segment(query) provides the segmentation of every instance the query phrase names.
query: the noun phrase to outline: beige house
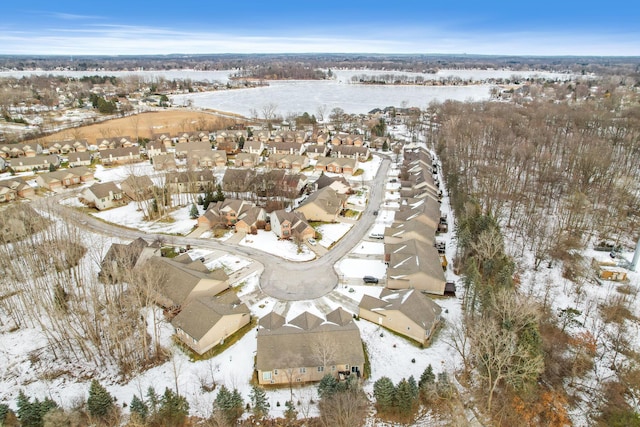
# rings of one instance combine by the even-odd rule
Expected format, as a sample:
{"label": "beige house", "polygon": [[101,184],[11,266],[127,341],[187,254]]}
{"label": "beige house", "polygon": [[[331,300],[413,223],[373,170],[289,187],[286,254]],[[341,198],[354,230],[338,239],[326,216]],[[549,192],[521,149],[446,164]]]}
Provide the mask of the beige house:
{"label": "beige house", "polygon": [[111,149],[105,149],[99,152],[101,161],[103,165],[119,165],[132,163],[139,162],[142,160],[140,156],[140,150],[138,146],[130,146],[126,147]]}
{"label": "beige house", "polygon": [[391,226],[385,228],[384,237],[384,243],[389,244],[393,244],[403,242],[409,240],[415,240],[432,245],[434,244],[435,236],[435,229],[424,224],[419,221],[414,220],[412,221],[394,221]]}
{"label": "beige house", "polygon": [[178,158],[187,158],[190,152],[195,151],[206,151],[212,149],[211,143],[204,141],[197,141],[195,142],[187,142],[181,143],[176,145],[175,150],[175,156]]}
{"label": "beige house", "polygon": [[91,164],[92,158],[92,154],[88,152],[72,152],[67,155],[69,167],[88,166]]}
{"label": "beige house", "polygon": [[348,158],[318,157],[315,168],[316,171],[322,171],[332,173],[340,173],[346,175],[352,175],[356,170],[358,165],[358,161],[356,159]]}
{"label": "beige house", "polygon": [[315,230],[308,223],[302,214],[294,212],[288,212],[284,210],[276,210],[270,214],[270,218],[271,230],[277,235],[279,239],[294,239],[299,241],[303,241],[315,237]]}
{"label": "beige house", "polygon": [[40,155],[33,157],[27,157],[11,158],[9,162],[12,169],[16,172],[23,172],[35,170],[48,170],[52,165],[56,168],[60,166],[60,158],[56,155]]}
{"label": "beige house", "polygon": [[197,222],[199,227],[206,229],[214,229],[224,227],[229,228],[234,227],[242,219],[246,219],[241,226],[242,230],[235,229],[237,231],[246,231],[248,225],[250,233],[252,226],[257,226],[257,221],[266,221],[266,215],[262,208],[254,209],[256,207],[254,203],[247,201],[235,199],[225,199],[225,200],[210,204],[205,213],[198,218]]}
{"label": "beige house", "polygon": [[303,169],[309,166],[309,158],[306,156],[294,154],[272,154],[265,159],[265,166],[268,168],[274,168],[285,169],[290,170],[295,172],[299,172]]}
{"label": "beige house", "polygon": [[246,153],[239,153],[235,156],[234,163],[235,167],[253,168],[259,164],[260,158],[258,154],[250,153]]}
{"label": "beige house", "polygon": [[96,183],[83,191],[81,196],[89,207],[94,207],[99,210],[103,210],[119,206],[125,204],[124,198],[124,194],[120,188],[118,188],[116,184],[112,182],[107,182],[103,183]]}
{"label": "beige house", "polygon": [[207,169],[197,171],[189,171],[175,172],[167,174],[165,184],[170,191],[174,193],[187,193],[202,192],[208,189],[214,190],[215,186],[215,178],[212,171]]}
{"label": "beige house", "polygon": [[18,177],[14,177],[12,178],[0,181],[0,202],[9,202],[15,200],[19,197],[24,198],[29,198],[35,196],[35,189],[28,185],[22,178]]}
{"label": "beige house", "polygon": [[146,175],[137,176],[132,174],[120,183],[120,186],[125,195],[127,195],[132,201],[139,201],[151,198],[153,194],[154,184],[150,178]]}
{"label": "beige house", "polygon": [[311,144],[306,147],[305,155],[311,159],[317,159],[320,157],[325,157],[328,152],[328,146],[325,144]]}
{"label": "beige house", "polygon": [[96,138],[96,145],[100,151],[109,149],[126,148],[132,147],[134,144],[130,136],[119,136],[121,137],[103,138]]}
{"label": "beige house", "polygon": [[177,337],[194,351],[201,355],[215,346],[223,343],[226,338],[232,335],[250,322],[251,316],[248,307],[239,300],[234,292],[229,291],[217,296],[196,298],[185,304],[178,315],[171,322],[175,328]]}
{"label": "beige house", "polygon": [[187,166],[190,168],[207,168],[224,167],[227,162],[227,153],[223,150],[213,150],[209,148],[204,150],[190,150],[187,154]]}
{"label": "beige house", "polygon": [[157,154],[151,157],[150,160],[153,165],[155,171],[176,171],[177,167],[176,161],[174,153],[165,153],[163,154]]}
{"label": "beige house", "polygon": [[292,384],[319,381],[325,374],[331,374],[341,379],[354,375],[360,377],[364,371],[364,353],[359,331],[351,315],[339,307],[323,319],[308,312],[303,313],[288,322],[281,316],[273,312],[260,320],[257,336],[256,370],[259,384]]}
{"label": "beige house", "polygon": [[415,289],[438,295],[444,295],[446,281],[440,257],[432,242],[426,242],[410,239],[393,244],[385,242],[384,248],[387,267],[387,279],[386,286],[391,289]]}
{"label": "beige house", "polygon": [[82,166],[78,167],[40,174],[37,176],[36,181],[40,187],[53,191],[66,188],[93,180],[94,176],[93,172],[87,168]]}
{"label": "beige house", "polygon": [[263,141],[257,140],[249,140],[251,141],[246,141],[243,146],[242,151],[252,154],[261,155],[265,149],[265,145]]}
{"label": "beige house", "polygon": [[163,257],[152,257],[147,261],[157,273],[157,279],[156,302],[164,308],[175,310],[198,298],[214,296],[229,288],[228,276],[221,268],[211,271],[199,260],[193,261],[186,253],[182,256],[171,259]]}
{"label": "beige house", "polygon": [[334,146],[331,153],[332,157],[356,159],[361,162],[365,161],[369,158],[370,154],[369,148],[364,146],[344,145]]}
{"label": "beige house", "polygon": [[441,308],[429,297],[414,289],[400,290],[396,291],[384,288],[377,297],[364,295],[359,305],[359,317],[375,323],[399,334],[407,337],[423,345],[427,344],[441,319]]}
{"label": "beige house", "polygon": [[326,187],[330,187],[339,194],[351,194],[352,190],[351,186],[345,178],[340,176],[330,177],[324,173],[314,182],[316,190],[322,189]]}
{"label": "beige house", "polygon": [[160,255],[160,245],[156,243],[152,244],[148,244],[144,239],[138,238],[127,244],[113,243],[105,255],[100,265],[101,269],[98,276],[103,281],[111,283],[118,283],[126,279],[125,275],[137,266],[141,265],[151,257]]}
{"label": "beige house", "polygon": [[341,212],[346,206],[347,196],[343,194],[338,193],[330,187],[325,187],[311,194],[295,211],[303,214],[307,221],[336,222]]}

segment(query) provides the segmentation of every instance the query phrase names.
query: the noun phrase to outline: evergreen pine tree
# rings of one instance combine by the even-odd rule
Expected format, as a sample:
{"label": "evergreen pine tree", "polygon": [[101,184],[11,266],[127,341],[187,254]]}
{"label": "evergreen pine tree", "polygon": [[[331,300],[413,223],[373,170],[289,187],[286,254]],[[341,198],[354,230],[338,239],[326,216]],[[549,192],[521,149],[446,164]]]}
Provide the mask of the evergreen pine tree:
{"label": "evergreen pine tree", "polygon": [[414,404],[415,398],[412,392],[411,386],[407,380],[404,377],[398,384],[396,388],[396,394],[395,405],[399,410],[401,414],[407,416],[411,414]]}
{"label": "evergreen pine tree", "polygon": [[41,402],[37,399],[30,403],[30,398],[25,395],[22,391],[20,391],[17,399],[18,415],[22,427],[43,427],[43,416],[52,409],[59,407],[56,402],[48,398]]}
{"label": "evergreen pine tree", "polygon": [[425,369],[420,377],[418,384],[419,388],[423,389],[428,386],[434,384],[435,380],[435,374],[433,373],[433,369],[431,364],[429,364]]}
{"label": "evergreen pine tree", "polygon": [[206,191],[205,194],[203,201],[203,209],[207,210],[211,202],[215,202],[218,200],[215,200],[213,193],[210,191]]}
{"label": "evergreen pine tree", "polygon": [[91,383],[89,391],[89,396],[87,400],[87,407],[91,417],[102,418],[108,415],[114,408],[114,402],[113,398],[109,393],[95,378]]}
{"label": "evergreen pine tree", "polygon": [[155,415],[157,412],[159,408],[159,403],[160,399],[156,392],[154,388],[150,386],[147,391],[147,399],[146,403],[149,409],[149,415]]}
{"label": "evergreen pine tree", "polygon": [[197,204],[202,206],[204,202],[204,200],[202,196],[203,195],[198,195],[197,200]]}
{"label": "evergreen pine tree", "polygon": [[252,385],[252,391],[250,392],[250,396],[251,404],[253,408],[253,414],[258,420],[266,416],[268,412],[269,404],[267,401],[265,391],[260,387],[256,385]]}
{"label": "evergreen pine tree", "polygon": [[228,419],[233,421],[233,424],[235,424],[237,420],[241,417],[244,411],[244,400],[238,390],[235,387],[231,395],[231,401],[230,399],[231,406],[229,410]]}
{"label": "evergreen pine tree", "polygon": [[174,392],[170,388],[165,388],[165,391],[160,400],[160,405],[158,411],[158,418],[162,421],[162,425],[171,427],[173,426],[178,427],[183,425],[188,414],[189,410],[189,405],[186,398]]}
{"label": "evergreen pine tree", "polygon": [[238,143],[238,147],[241,151],[244,148],[245,140],[244,136],[240,136]]}
{"label": "evergreen pine tree", "polygon": [[198,209],[195,203],[193,203],[190,210],[190,217],[191,219],[195,219],[198,218],[199,214]]}
{"label": "evergreen pine tree", "polygon": [[395,387],[392,381],[387,377],[382,377],[374,383],[374,396],[376,400],[378,407],[381,411],[386,411],[392,408],[394,404],[395,399],[396,391]]}
{"label": "evergreen pine tree", "polygon": [[225,200],[225,196],[222,190],[222,188],[220,184],[219,183],[216,187],[216,195],[215,197],[217,201],[223,201]]}
{"label": "evergreen pine tree", "polygon": [[419,389],[415,379],[413,375],[411,375],[408,380],[408,384],[409,384],[412,395],[414,398],[414,399],[418,397],[419,393]]}
{"label": "evergreen pine tree", "polygon": [[131,401],[130,406],[130,411],[132,415],[137,417],[141,421],[145,421],[149,413],[149,408],[147,404],[136,395],[134,395]]}
{"label": "evergreen pine tree", "polygon": [[0,404],[0,425],[4,425],[3,424],[7,415],[9,411],[9,406],[5,404]]}
{"label": "evergreen pine tree", "polygon": [[444,371],[438,374],[438,380],[436,385],[436,389],[438,394],[441,398],[450,398],[452,393],[452,386],[448,378],[448,375],[446,371]]}
{"label": "evergreen pine tree", "polygon": [[338,383],[337,379],[331,374],[325,374],[321,380],[318,386],[318,394],[321,399],[330,397],[336,392]]}

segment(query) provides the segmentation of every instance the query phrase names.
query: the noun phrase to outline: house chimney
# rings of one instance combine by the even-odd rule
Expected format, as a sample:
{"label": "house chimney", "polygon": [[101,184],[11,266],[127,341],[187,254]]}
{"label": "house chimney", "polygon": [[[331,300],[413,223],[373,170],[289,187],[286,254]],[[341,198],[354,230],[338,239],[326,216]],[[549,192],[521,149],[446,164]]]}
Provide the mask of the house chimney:
{"label": "house chimney", "polygon": [[632,261],[630,269],[632,271],[636,271],[636,267],[638,262],[640,258],[640,239],[639,237],[636,247],[634,255]]}

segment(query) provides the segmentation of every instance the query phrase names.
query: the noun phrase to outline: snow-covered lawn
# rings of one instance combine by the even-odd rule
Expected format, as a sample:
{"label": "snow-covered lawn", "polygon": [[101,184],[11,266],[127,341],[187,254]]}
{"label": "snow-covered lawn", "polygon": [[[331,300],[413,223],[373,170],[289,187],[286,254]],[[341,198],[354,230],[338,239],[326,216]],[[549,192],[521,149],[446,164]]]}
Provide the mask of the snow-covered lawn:
{"label": "snow-covered lawn", "polygon": [[384,255],[384,245],[381,240],[380,242],[362,242],[353,249],[352,253],[358,254],[369,255]]}
{"label": "snow-covered lawn", "polygon": [[190,206],[181,207],[170,213],[171,220],[145,221],[143,211],[138,209],[138,204],[135,202],[131,202],[124,206],[107,210],[102,212],[92,213],[92,215],[108,222],[123,226],[140,230],[151,233],[160,233],[184,235],[188,234],[196,224],[196,220],[190,219],[189,214]]}
{"label": "snow-covered lawn", "polygon": [[327,248],[331,247],[331,245],[338,241],[352,228],[353,224],[345,223],[336,223],[334,224],[323,224],[317,227],[317,231],[322,234],[322,239],[318,243],[324,247]]}
{"label": "snow-covered lawn", "polygon": [[268,231],[258,230],[258,235],[247,235],[240,241],[240,245],[258,249],[263,251],[283,258],[288,260],[297,261],[307,261],[315,258],[315,254],[309,250],[305,244],[297,245],[293,242],[288,240],[279,240],[275,233]]}
{"label": "snow-covered lawn", "polygon": [[336,265],[337,270],[346,278],[361,278],[367,275],[376,277],[380,279],[385,277],[387,267],[382,260],[349,259],[344,259],[339,262]]}

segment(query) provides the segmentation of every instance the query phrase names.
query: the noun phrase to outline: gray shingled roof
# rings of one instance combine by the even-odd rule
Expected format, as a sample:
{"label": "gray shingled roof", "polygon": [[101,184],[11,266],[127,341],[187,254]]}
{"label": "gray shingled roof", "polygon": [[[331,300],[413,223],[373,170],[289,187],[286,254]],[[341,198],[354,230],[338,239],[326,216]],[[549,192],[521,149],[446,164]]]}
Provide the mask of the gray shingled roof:
{"label": "gray shingled roof", "polygon": [[247,306],[239,301],[234,292],[227,292],[220,296],[196,298],[185,305],[177,316],[171,322],[174,327],[181,329],[190,336],[197,340],[201,340],[209,330],[225,316],[242,313],[250,314],[250,312]]}

